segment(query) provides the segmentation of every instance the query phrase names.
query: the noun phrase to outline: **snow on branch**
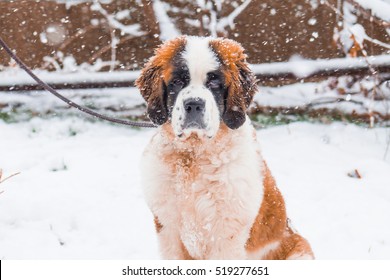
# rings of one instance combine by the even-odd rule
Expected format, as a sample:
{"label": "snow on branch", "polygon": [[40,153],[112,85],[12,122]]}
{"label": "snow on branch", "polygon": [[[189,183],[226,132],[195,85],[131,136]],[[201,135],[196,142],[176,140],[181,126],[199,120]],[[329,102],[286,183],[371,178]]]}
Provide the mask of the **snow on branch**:
{"label": "snow on branch", "polygon": [[361,48],[363,48],[363,41],[365,40],[380,46],[384,48],[386,48],[390,50],[390,44],[385,43],[378,40],[367,35],[363,26],[359,24],[356,24],[349,28],[348,29],[348,30],[354,37],[359,43]]}
{"label": "snow on branch", "polygon": [[220,19],[218,21],[216,25],[216,30],[220,32],[226,31],[225,30],[225,29],[228,25],[232,30],[234,27],[234,21],[247,7],[251,2],[251,0],[247,0],[244,2],[235,9],[232,13],[227,16]]}
{"label": "snow on branch", "polygon": [[390,55],[380,55],[378,56],[370,56],[366,58],[362,57],[352,58],[353,57],[342,58],[328,59],[306,60],[296,58],[291,60],[288,62],[279,62],[259,64],[252,64],[251,67],[256,75],[264,75],[275,74],[292,73],[299,78],[304,78],[320,71],[340,71],[343,69],[350,70],[352,69],[367,68],[367,62],[376,67],[390,65]]}
{"label": "snow on branch", "polygon": [[146,33],[140,30],[141,25],[137,23],[138,24],[125,25],[120,22],[116,19],[114,15],[109,14],[101,5],[98,1],[94,1],[94,2],[91,7],[91,10],[96,11],[97,11],[103,15],[107,20],[109,25],[113,28],[118,29],[120,30],[122,34],[126,34],[131,35],[135,37],[143,36]]}
{"label": "snow on branch", "polygon": [[[353,9],[359,9],[360,12],[366,12],[365,16],[370,16],[370,20],[374,20],[374,18],[369,11],[365,10],[360,6],[357,5],[354,1],[350,0],[345,0],[344,4],[341,12],[341,7],[337,8],[330,3],[326,0],[324,0],[321,2],[334,11],[336,15],[341,18],[343,27],[342,29],[335,29],[334,40],[336,43],[340,42],[344,51],[346,55],[356,56],[356,52],[354,47],[356,43],[358,44],[360,49],[363,49],[363,44],[364,40],[368,41],[372,43],[380,46],[387,49],[390,49],[390,45],[367,35],[365,30],[363,26],[357,23],[357,17],[353,13]],[[376,23],[386,26],[386,24],[390,27],[390,23],[381,21],[379,23],[376,19]]]}
{"label": "snow on branch", "polygon": [[[245,0],[239,6],[236,2],[230,3],[225,3],[220,0],[197,0],[196,3],[198,7],[198,19],[194,20],[186,19],[187,23],[192,26],[199,27],[199,35],[203,36],[206,30],[212,37],[223,36],[227,36],[227,27],[234,29],[235,25],[234,21],[248,6],[252,1],[250,0]],[[221,17],[221,13],[224,5],[227,6],[229,5],[234,8],[232,12],[228,15],[224,17]]]}
{"label": "snow on branch", "polygon": [[[123,11],[119,14],[113,15],[108,13],[101,5],[98,0],[95,0],[91,6],[91,10],[99,12],[107,21],[107,23],[110,28],[110,34],[111,38],[110,45],[97,53],[100,55],[107,51],[107,50],[111,50],[111,56],[110,71],[114,70],[117,64],[116,59],[116,49],[118,44],[121,43],[121,40],[115,36],[115,29],[120,30],[122,36],[126,34],[132,37],[137,37],[141,36],[146,33],[140,30],[141,25],[137,23],[138,24],[125,25],[116,19],[124,16],[127,12]],[[93,56],[90,61],[97,60],[98,56]]]}
{"label": "snow on branch", "polygon": [[384,1],[378,0],[345,0],[348,2],[352,4],[356,7],[355,3],[359,5],[363,8],[367,10],[370,10],[372,14],[373,15],[382,20],[386,22],[389,27],[390,25],[390,3]]}
{"label": "snow on branch", "polygon": [[[366,3],[364,8],[361,4],[354,0],[344,0],[344,6],[347,4],[351,5],[354,9],[358,10],[364,17],[369,18],[370,21],[382,26],[386,28],[390,28],[390,17],[387,12],[390,8],[390,4],[383,3],[386,4],[382,7],[386,7],[385,12],[384,12],[387,16],[383,17],[383,11],[380,13],[374,13],[374,11],[366,7],[370,7],[370,6],[366,4],[370,2],[368,1],[361,1]],[[323,3],[334,11],[338,17],[342,16],[340,12],[340,7],[335,7],[326,0],[322,0],[322,4]],[[383,4],[382,0],[377,2],[382,2]]]}
{"label": "snow on branch", "polygon": [[163,3],[159,0],[155,0],[154,2],[153,0],[153,9],[160,28],[160,39],[163,41],[171,39],[176,37],[180,35],[180,33],[176,28],[174,24],[171,20],[167,14],[167,7],[165,3]]}
{"label": "snow on branch", "polygon": [[[286,62],[279,62],[259,64],[252,64],[251,68],[254,72],[261,83],[272,86],[279,85],[286,82],[297,82],[303,79],[334,77],[353,75],[362,76],[371,75],[370,67],[374,67],[379,73],[390,73],[390,55],[373,56],[352,58],[353,57],[330,59],[306,60],[296,58]],[[34,73],[39,76],[48,83],[58,88],[91,88],[125,86],[132,86],[134,81],[139,75],[140,71],[115,71],[110,73],[104,72],[94,72],[98,69],[91,69],[92,66],[88,66],[84,64],[78,66],[73,64],[57,72],[50,72],[42,70],[34,70]],[[0,72],[0,91],[4,90],[8,91],[13,90],[34,90],[39,89],[23,71],[19,69],[17,70],[13,68]],[[105,66],[104,62],[100,61],[94,66],[99,67]],[[70,66],[76,67],[76,71],[66,71]]]}

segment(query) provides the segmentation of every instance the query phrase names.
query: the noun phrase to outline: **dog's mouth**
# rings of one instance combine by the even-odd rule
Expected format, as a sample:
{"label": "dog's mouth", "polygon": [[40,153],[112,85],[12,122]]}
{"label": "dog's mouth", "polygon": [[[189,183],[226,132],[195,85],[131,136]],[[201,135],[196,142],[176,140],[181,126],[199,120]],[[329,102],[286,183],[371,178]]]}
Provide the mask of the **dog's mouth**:
{"label": "dog's mouth", "polygon": [[195,125],[188,127],[184,128],[176,134],[178,137],[184,140],[185,139],[196,136],[198,138],[213,138],[214,135],[204,128],[197,125]]}
{"label": "dog's mouth", "polygon": [[214,129],[203,120],[199,121],[195,121],[185,122],[181,125],[180,124],[180,129],[176,130],[175,133],[177,137],[183,140],[184,140],[190,137],[195,136],[200,139],[205,138],[210,139],[214,137],[216,133],[215,129]]}

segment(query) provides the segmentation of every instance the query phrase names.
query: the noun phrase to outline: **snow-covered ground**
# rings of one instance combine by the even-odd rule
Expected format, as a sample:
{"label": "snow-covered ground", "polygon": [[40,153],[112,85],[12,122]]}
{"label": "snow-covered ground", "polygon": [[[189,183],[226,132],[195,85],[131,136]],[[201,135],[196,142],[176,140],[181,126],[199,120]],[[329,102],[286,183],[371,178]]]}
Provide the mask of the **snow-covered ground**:
{"label": "snow-covered ground", "polygon": [[[153,218],[143,200],[138,165],[142,151],[153,134],[153,130],[136,130],[98,122],[93,123],[77,117],[44,119],[35,118],[30,121],[8,124],[0,121],[0,165],[6,176],[20,170],[20,174],[0,184],[0,232],[0,259],[152,259],[159,258],[157,241],[154,229]],[[310,241],[318,259],[390,259],[390,154],[384,159],[389,130],[385,128],[366,129],[349,124],[336,123],[329,125],[302,123],[296,123],[257,131],[263,153],[286,200],[289,215],[298,231]],[[361,179],[350,177],[346,175],[356,169],[362,175]]]}

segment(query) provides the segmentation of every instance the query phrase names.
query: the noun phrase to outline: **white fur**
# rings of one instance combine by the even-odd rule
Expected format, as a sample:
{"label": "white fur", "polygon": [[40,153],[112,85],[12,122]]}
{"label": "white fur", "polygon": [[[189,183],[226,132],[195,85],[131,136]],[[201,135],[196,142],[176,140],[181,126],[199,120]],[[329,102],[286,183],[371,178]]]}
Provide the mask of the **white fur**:
{"label": "white fur", "polygon": [[204,145],[193,151],[196,155],[196,164],[201,170],[198,176],[192,180],[188,180],[189,170],[178,162],[174,173],[164,160],[164,156],[177,152],[192,149],[186,145],[186,141],[171,141],[165,133],[163,128],[159,128],[158,132],[152,139],[143,156],[142,164],[144,193],[148,205],[153,213],[159,220],[163,227],[159,235],[161,251],[164,258],[169,259],[177,259],[182,258],[181,249],[182,243],[191,256],[196,259],[243,259],[248,258],[245,247],[253,223],[258,213],[263,198],[262,173],[262,160],[258,152],[258,145],[253,136],[254,130],[247,117],[246,123],[238,129],[232,130],[217,142],[213,139],[204,138]]}
{"label": "white fur", "polygon": [[220,65],[214,53],[209,46],[209,42],[211,38],[207,37],[187,37],[187,41],[185,50],[182,57],[186,60],[190,75],[191,79],[191,83],[197,85],[202,84],[206,81],[207,73],[211,71],[217,70]]}
{"label": "white fur", "polygon": [[258,260],[263,259],[271,252],[279,248],[280,244],[279,240],[268,244],[256,251],[250,253],[248,257],[250,259],[254,259]]}
{"label": "white fur", "polygon": [[213,137],[216,133],[219,127],[219,113],[217,105],[211,91],[204,86],[207,78],[207,73],[216,70],[220,65],[215,55],[209,46],[209,42],[210,38],[192,37],[188,37],[185,51],[184,51],[183,56],[189,69],[190,79],[189,85],[180,92],[176,100],[172,114],[172,123],[175,134],[180,135],[183,133],[188,135],[194,131],[199,134],[203,134],[201,130],[195,129],[186,129],[183,131],[183,125],[185,117],[184,101],[188,99],[200,99],[205,101],[205,109],[204,122],[206,126],[205,132],[208,137]]}
{"label": "white fur", "polygon": [[307,254],[295,254],[287,258],[287,260],[312,260],[314,259],[313,255]]}

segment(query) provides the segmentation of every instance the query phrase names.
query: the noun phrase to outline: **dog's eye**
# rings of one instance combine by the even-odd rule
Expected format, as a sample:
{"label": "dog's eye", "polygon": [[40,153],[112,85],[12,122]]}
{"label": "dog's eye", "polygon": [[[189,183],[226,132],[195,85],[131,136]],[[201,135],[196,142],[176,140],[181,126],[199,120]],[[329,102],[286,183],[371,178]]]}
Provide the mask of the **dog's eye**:
{"label": "dog's eye", "polygon": [[207,87],[214,89],[219,88],[220,86],[220,84],[218,80],[211,80],[207,82]]}
{"label": "dog's eye", "polygon": [[207,76],[209,80],[213,80],[218,79],[218,76],[214,73],[208,73]]}
{"label": "dog's eye", "polygon": [[181,79],[177,78],[175,79],[170,83],[174,86],[177,87],[181,87],[185,84],[184,83]]}
{"label": "dog's eye", "polygon": [[208,73],[207,75],[207,79],[206,86],[210,89],[219,89],[221,86],[221,80],[219,75],[215,73]]}
{"label": "dog's eye", "polygon": [[211,89],[215,89],[220,88],[221,83],[219,77],[213,73],[209,73],[208,75],[208,79],[206,85],[207,87]]}

